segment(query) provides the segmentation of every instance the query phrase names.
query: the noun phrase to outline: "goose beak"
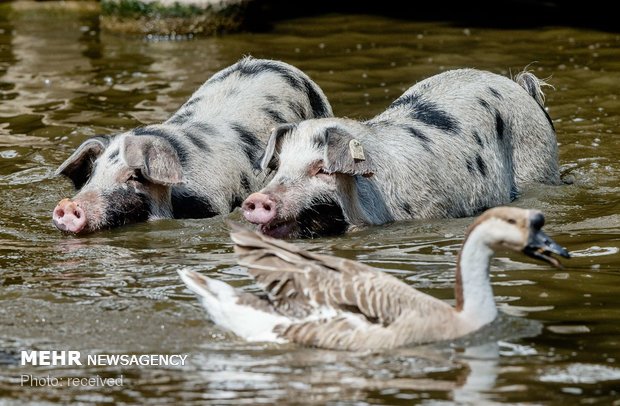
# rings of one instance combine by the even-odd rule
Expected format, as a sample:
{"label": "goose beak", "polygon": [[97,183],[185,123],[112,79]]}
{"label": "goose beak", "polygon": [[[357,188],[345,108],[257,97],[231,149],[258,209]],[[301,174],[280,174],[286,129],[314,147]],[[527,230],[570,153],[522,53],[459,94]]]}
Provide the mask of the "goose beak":
{"label": "goose beak", "polygon": [[563,247],[558,244],[542,231],[539,229],[532,229],[530,233],[530,237],[528,242],[523,251],[526,255],[536,259],[545,261],[558,268],[562,268],[561,262],[552,256],[553,253],[565,258],[570,258],[569,252]]}

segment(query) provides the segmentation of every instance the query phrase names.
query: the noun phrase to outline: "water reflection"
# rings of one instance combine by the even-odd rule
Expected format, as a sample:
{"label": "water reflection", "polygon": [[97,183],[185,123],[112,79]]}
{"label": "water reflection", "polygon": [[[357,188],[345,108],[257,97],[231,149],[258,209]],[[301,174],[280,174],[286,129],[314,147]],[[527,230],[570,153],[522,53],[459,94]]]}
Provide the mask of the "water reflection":
{"label": "water reflection", "polygon": [[478,346],[467,348],[461,358],[467,365],[470,371],[463,386],[453,391],[453,400],[460,404],[483,404],[487,401],[491,400],[489,393],[495,386],[496,381],[499,370],[499,347],[498,343],[489,343]]}
{"label": "water reflection", "polygon": [[244,348],[242,344],[235,345],[242,353],[222,346],[205,348],[204,353],[193,358],[199,366],[199,375],[209,390],[204,398],[220,402],[239,400],[239,393],[244,393],[241,398],[267,401],[296,399],[303,393],[309,394],[310,398],[303,397],[309,402],[356,401],[372,398],[375,393],[387,399],[402,399],[425,398],[424,394],[432,393],[435,398],[430,404],[444,404],[440,399],[461,404],[482,404],[493,399],[496,381],[501,369],[499,365],[499,345],[496,341],[485,344],[470,346],[458,353],[452,350],[424,347],[413,349],[401,349],[388,352],[364,354],[293,348],[251,347]]}

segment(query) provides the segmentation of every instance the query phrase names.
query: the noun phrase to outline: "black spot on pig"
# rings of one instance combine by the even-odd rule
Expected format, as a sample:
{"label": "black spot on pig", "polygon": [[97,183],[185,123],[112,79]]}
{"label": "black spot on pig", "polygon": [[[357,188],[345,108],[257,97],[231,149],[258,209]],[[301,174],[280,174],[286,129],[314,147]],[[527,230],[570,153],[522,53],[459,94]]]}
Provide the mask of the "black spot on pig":
{"label": "black spot on pig", "polygon": [[241,173],[240,179],[240,183],[244,191],[248,194],[252,191],[250,181],[248,177],[245,173]]}
{"label": "black spot on pig", "polygon": [[489,87],[489,90],[491,94],[499,100],[502,100],[503,98],[503,96],[495,89],[491,87]]}
{"label": "black spot on pig", "polygon": [[402,204],[402,208],[408,215],[413,216],[413,211],[410,204],[406,202]]}
{"label": "black spot on pig", "polygon": [[478,132],[475,129],[473,132],[473,136],[477,144],[481,147],[485,146],[484,145],[483,141],[480,136]]}
{"label": "black spot on pig", "polygon": [[188,109],[188,110],[196,104],[202,101],[202,97],[201,96],[197,96],[187,101],[182,107],[183,108]]}
{"label": "black spot on pig", "polygon": [[243,61],[213,77],[208,82],[212,83],[215,82],[219,82],[225,79],[234,73],[239,73],[240,76],[256,76],[266,72],[271,72],[276,73],[283,77],[289,84],[291,86],[299,90],[302,90],[302,85],[294,74],[284,67],[272,62],[266,61]]}
{"label": "black spot on pig", "polygon": [[476,163],[479,171],[483,177],[486,177],[487,173],[487,168],[486,164],[480,155],[478,154],[476,158]]}
{"label": "black spot on pig", "polygon": [[323,99],[312,84],[306,78],[302,78],[302,80],[306,93],[308,97],[313,114],[315,118],[326,117],[330,116],[328,108],[325,104]]}
{"label": "black spot on pig", "polygon": [[205,136],[213,136],[216,132],[214,127],[205,123],[199,123],[188,127],[182,128],[185,135],[192,143],[195,146],[202,151],[209,152],[211,149],[205,140]]}
{"label": "black spot on pig", "polygon": [[173,187],[171,194],[171,200],[174,218],[203,218],[212,217],[219,214],[219,212],[213,208],[213,206],[207,198],[198,196],[194,193],[184,187]]}
{"label": "black spot on pig", "polygon": [[366,124],[374,128],[381,129],[379,128],[390,127],[394,127],[395,125],[394,123],[390,121],[385,119],[381,120],[376,120],[375,122],[374,118],[372,121],[365,121],[364,124]]}
{"label": "black spot on pig", "polygon": [[262,150],[262,146],[260,141],[254,136],[252,132],[245,127],[240,124],[236,123],[235,124],[231,124],[231,128],[237,133],[239,137],[242,142],[242,148],[245,154],[250,161],[251,162],[255,162],[257,156]]}
{"label": "black spot on pig", "polygon": [[118,187],[109,192],[103,193],[102,197],[108,204],[105,210],[104,221],[106,227],[117,227],[137,222],[142,222],[148,220],[150,213],[149,197],[143,193],[139,193],[134,189],[130,187]]}
{"label": "black spot on pig", "polygon": [[491,207],[487,205],[484,205],[475,209],[474,216],[477,216],[481,214],[491,208]]}
{"label": "black spot on pig", "polygon": [[324,148],[327,144],[327,134],[330,129],[328,127],[323,133],[319,134],[314,134],[312,141],[312,147],[316,149],[320,149]]}
{"label": "black spot on pig", "polygon": [[140,136],[145,135],[159,137],[165,139],[171,146],[177,154],[182,165],[182,166],[186,167],[189,159],[189,152],[186,147],[174,134],[170,133],[167,129],[163,128],[155,127],[141,127],[132,131],[136,136]]}
{"label": "black spot on pig", "polygon": [[403,95],[390,104],[388,108],[388,110],[396,108],[400,106],[411,106],[418,102],[419,100],[419,96],[411,94],[409,95]]}
{"label": "black spot on pig", "polygon": [[183,124],[192,120],[193,112],[191,109],[182,109],[176,113],[168,120],[165,122],[167,123],[179,125]]}
{"label": "black spot on pig", "polygon": [[264,107],[266,108],[262,108],[263,113],[264,113],[268,116],[275,122],[279,124],[283,124],[287,121],[278,111],[268,108]]}
{"label": "black spot on pig", "polygon": [[248,66],[246,70],[244,64],[238,64],[243,67],[241,70],[246,74],[259,74],[263,72],[273,72],[278,74],[284,78],[288,82],[290,86],[301,90],[301,85],[297,76],[292,72],[288,69],[282,66],[275,63],[262,61],[260,63],[256,63],[250,66]]}
{"label": "black spot on pig", "polygon": [[421,130],[411,126],[405,126],[407,125],[401,127],[406,131],[413,137],[423,142],[421,144],[426,151],[433,153],[429,145],[432,141],[429,137],[424,134]]}
{"label": "black spot on pig", "polygon": [[490,105],[485,99],[478,97],[477,99],[479,104],[486,109],[486,110],[491,111],[491,109]]}
{"label": "black spot on pig", "polygon": [[406,95],[398,99],[391,104],[389,109],[396,108],[400,106],[407,106],[410,110],[410,117],[427,125],[432,126],[453,134],[458,134],[460,128],[457,120],[447,112],[441,109],[433,102],[423,100],[417,95]]}
{"label": "black spot on pig", "polygon": [[289,109],[295,114],[298,118],[303,119],[307,117],[305,108],[301,103],[293,101],[290,101],[288,104]]}
{"label": "black spot on pig", "polygon": [[472,174],[474,173],[474,167],[472,161],[471,161],[468,159],[466,159],[466,166],[469,173]]}
{"label": "black spot on pig", "polygon": [[431,139],[427,136],[420,130],[414,127],[410,126],[403,126],[402,128],[408,132],[411,136],[416,138],[426,143],[432,142],[431,141]]}
{"label": "black spot on pig", "polygon": [[502,140],[504,139],[505,125],[505,124],[502,117],[498,110],[497,109],[495,113],[496,123],[496,132],[499,139]]}

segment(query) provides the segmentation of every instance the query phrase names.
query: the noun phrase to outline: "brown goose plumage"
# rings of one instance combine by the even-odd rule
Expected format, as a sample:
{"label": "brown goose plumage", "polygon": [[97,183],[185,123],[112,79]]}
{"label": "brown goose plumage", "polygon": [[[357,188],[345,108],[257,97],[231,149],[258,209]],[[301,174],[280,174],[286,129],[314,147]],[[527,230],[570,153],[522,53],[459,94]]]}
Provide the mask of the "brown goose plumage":
{"label": "brown goose plumage", "polygon": [[[440,300],[419,291],[388,274],[351,260],[308,252],[289,243],[259,234],[233,224],[231,236],[241,266],[245,266],[258,285],[266,293],[262,297],[220,286],[213,286],[214,280],[190,271],[181,271],[181,276],[191,289],[198,293],[214,321],[247,339],[256,340],[286,341],[325,348],[347,350],[392,348],[402,345],[452,339],[473,331],[494,319],[496,311],[488,278],[489,255],[483,252],[476,272],[458,267],[459,280],[464,279],[466,283],[456,289],[460,297],[461,309],[457,309]],[[537,212],[512,208],[501,208],[487,211],[470,227],[466,241],[473,235],[475,240],[492,233],[504,223],[511,233],[505,233],[514,239],[512,249],[523,249],[531,235],[532,219],[543,215]],[[546,251],[567,255],[566,250],[558,251],[558,246],[548,238]],[[463,302],[467,303],[468,296],[478,295],[484,300],[470,300],[476,307],[462,309]],[[210,295],[225,304],[214,309],[205,296]],[[487,223],[492,226],[491,231],[473,233],[477,226]],[[243,317],[244,309],[257,312]],[[467,283],[467,277],[480,279]],[[473,251],[478,253],[480,247],[474,247]],[[258,320],[265,316],[264,323]]]}

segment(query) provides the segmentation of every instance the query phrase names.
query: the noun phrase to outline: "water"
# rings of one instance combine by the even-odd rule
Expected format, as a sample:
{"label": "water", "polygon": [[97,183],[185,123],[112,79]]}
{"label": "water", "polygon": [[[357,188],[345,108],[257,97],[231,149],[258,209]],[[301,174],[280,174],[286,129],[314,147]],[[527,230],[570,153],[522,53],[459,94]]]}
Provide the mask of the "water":
{"label": "water", "polygon": [[[458,27],[437,23],[416,23],[384,18],[341,15],[308,18],[278,23],[269,34],[240,34],[186,41],[148,41],[100,33],[96,15],[79,12],[40,11],[11,14],[4,5],[0,10],[0,399],[0,403],[157,404],[355,403],[400,404],[501,403],[556,404],[561,402],[611,404],[620,398],[620,182],[620,100],[620,35],[559,27],[536,30],[504,30]],[[339,117],[371,118],[416,81],[450,68],[475,67],[509,75],[527,66],[556,88],[546,90],[549,112],[557,129],[563,176],[574,179],[573,185],[529,188],[514,205],[539,208],[547,214],[546,231],[575,254],[561,271],[502,252],[493,263],[492,283],[502,317],[482,332],[456,342],[382,352],[349,354],[288,346],[245,343],[209,325],[193,295],[184,289],[175,271],[184,266],[243,287],[252,283],[235,261],[223,219],[157,221],[79,237],[62,235],[51,226],[51,212],[57,201],[74,193],[68,180],[51,177],[56,167],[87,137],[165,120],[209,76],[247,54],[287,61],[306,71],[325,91]],[[452,301],[455,259],[465,229],[471,218],[403,223],[374,228],[341,237],[298,242],[308,249],[352,258],[380,268],[437,297]],[[119,367],[115,366],[19,367],[19,350],[76,349],[85,354],[187,354],[185,367]],[[35,387],[19,385],[22,373],[42,377],[123,377],[122,387]]]}

